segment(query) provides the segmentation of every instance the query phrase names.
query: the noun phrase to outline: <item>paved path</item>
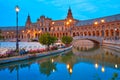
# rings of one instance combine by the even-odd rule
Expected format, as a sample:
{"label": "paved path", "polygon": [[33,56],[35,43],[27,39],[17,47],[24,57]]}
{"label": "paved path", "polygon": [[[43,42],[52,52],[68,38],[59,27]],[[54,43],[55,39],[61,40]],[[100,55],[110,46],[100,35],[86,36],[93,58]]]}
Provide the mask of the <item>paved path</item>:
{"label": "paved path", "polygon": [[5,58],[0,58],[0,64],[6,63],[10,62],[23,60],[33,58],[42,57],[56,54],[60,53],[71,50],[72,48],[72,46],[70,46],[70,47],[57,50],[48,52],[39,53],[33,54],[29,54],[21,56],[17,56],[11,57],[7,58],[9,57]]}
{"label": "paved path", "polygon": [[[43,44],[42,46],[39,42],[19,42],[19,48],[22,49],[23,48],[28,51],[31,50],[35,50],[39,49],[46,48]],[[15,50],[16,48],[16,42],[0,42],[1,46],[0,47],[0,54],[4,54],[9,51],[11,50]]]}

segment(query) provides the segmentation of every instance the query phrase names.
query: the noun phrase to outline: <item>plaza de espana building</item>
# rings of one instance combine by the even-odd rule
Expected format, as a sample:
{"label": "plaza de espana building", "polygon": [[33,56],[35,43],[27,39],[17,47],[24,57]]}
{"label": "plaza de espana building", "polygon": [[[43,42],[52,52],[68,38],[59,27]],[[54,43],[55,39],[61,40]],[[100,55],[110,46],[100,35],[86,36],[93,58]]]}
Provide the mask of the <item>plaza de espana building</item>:
{"label": "plaza de espana building", "polygon": [[[115,39],[118,40],[120,39],[120,14],[98,18],[86,20],[78,20],[73,17],[71,8],[69,8],[65,19],[59,20],[53,20],[44,16],[40,16],[40,18],[36,20],[38,21],[34,23],[31,22],[31,19],[29,14],[28,16],[25,25],[26,26],[19,26],[19,34],[18,36],[20,41],[29,41],[33,39],[37,39],[43,34],[47,32],[51,34],[50,35],[58,37],[59,39],[63,36],[73,36],[71,37],[78,36],[93,36],[104,37],[104,39],[113,40]],[[16,39],[16,26],[10,27],[0,27],[0,28],[2,31],[2,35],[6,41],[15,41]]]}

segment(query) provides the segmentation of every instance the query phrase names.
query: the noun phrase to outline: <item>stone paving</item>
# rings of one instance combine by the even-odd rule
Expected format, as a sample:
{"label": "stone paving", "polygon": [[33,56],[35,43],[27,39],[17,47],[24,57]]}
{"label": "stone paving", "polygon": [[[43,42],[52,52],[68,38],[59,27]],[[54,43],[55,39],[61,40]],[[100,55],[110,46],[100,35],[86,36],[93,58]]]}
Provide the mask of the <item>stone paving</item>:
{"label": "stone paving", "polygon": [[6,63],[10,62],[23,60],[32,58],[41,57],[52,55],[57,54],[68,51],[72,49],[72,46],[66,48],[60,49],[53,51],[46,52],[33,54],[29,54],[21,56],[22,55],[18,56],[11,57],[7,58],[9,57],[5,58],[0,58],[0,64]]}
{"label": "stone paving", "polygon": [[[23,48],[28,51],[30,50],[34,50],[38,49],[45,48],[45,46],[40,44],[41,43],[35,42],[19,42],[19,48],[22,49]],[[16,42],[1,42],[0,50],[0,54],[3,54],[11,50],[15,50],[16,48]]]}

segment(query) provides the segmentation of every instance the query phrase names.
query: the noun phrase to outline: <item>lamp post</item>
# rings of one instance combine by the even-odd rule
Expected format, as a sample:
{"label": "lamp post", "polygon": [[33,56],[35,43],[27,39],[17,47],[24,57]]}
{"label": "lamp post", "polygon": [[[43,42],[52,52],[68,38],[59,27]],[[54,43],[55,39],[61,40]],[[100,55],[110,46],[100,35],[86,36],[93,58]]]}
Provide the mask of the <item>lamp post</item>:
{"label": "lamp post", "polygon": [[19,50],[18,37],[18,14],[19,10],[20,10],[18,5],[17,4],[15,8],[16,14],[16,50]]}

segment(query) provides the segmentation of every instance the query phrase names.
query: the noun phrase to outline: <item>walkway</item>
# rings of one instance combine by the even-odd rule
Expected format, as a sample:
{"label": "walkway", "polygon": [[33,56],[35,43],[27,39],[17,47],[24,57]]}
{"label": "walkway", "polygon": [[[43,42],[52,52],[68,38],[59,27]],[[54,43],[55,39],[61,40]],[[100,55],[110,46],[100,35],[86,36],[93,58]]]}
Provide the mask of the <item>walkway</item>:
{"label": "walkway", "polygon": [[[42,46],[39,42],[19,42],[19,48],[22,49],[23,48],[28,51],[30,50],[34,50],[46,48],[43,44]],[[16,48],[16,42],[1,42],[0,50],[0,54],[4,54],[9,51],[11,50],[15,50]]]}
{"label": "walkway", "polygon": [[41,53],[29,54],[21,56],[17,56],[4,58],[0,58],[0,64],[11,62],[15,61],[19,61],[28,59],[33,58],[42,57],[52,55],[64,52],[67,52],[72,49],[72,46],[70,46],[70,47],[57,50],[53,51],[45,52]]}

